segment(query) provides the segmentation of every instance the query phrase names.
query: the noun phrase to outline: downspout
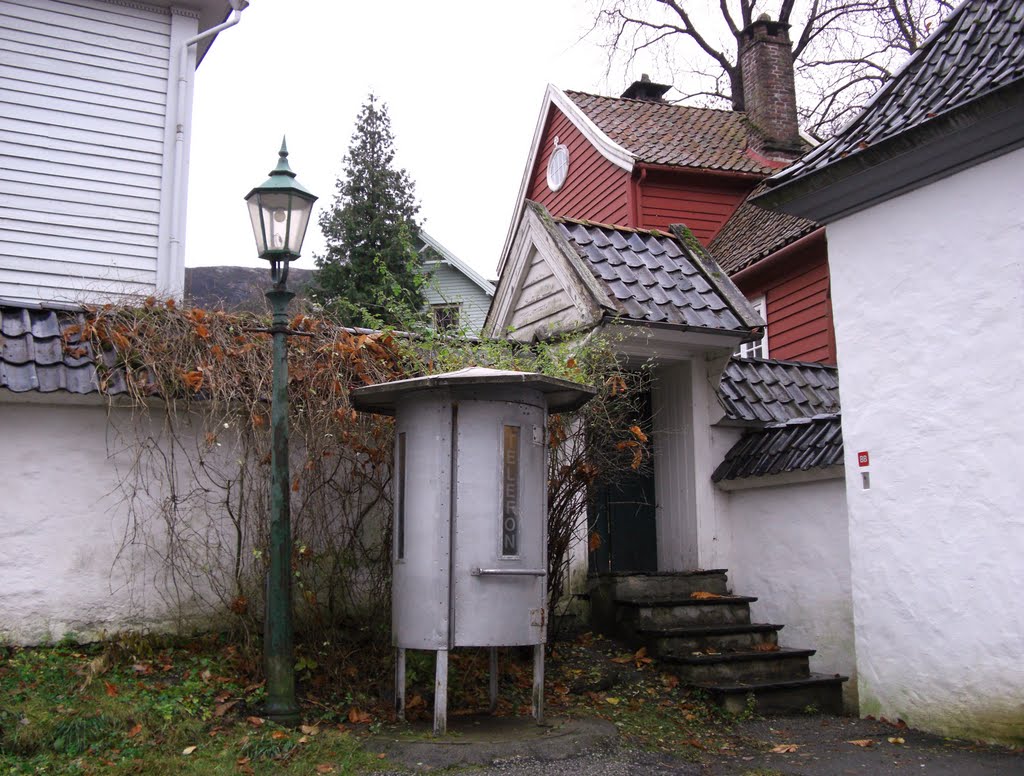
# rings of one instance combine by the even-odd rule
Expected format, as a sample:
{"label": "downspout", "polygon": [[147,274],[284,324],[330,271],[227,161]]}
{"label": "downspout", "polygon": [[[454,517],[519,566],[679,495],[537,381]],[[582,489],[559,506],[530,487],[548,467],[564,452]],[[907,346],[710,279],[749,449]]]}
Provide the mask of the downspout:
{"label": "downspout", "polygon": [[169,242],[170,252],[170,266],[175,272],[179,263],[183,233],[185,228],[183,213],[182,184],[184,168],[184,143],[187,88],[189,84],[188,71],[188,49],[196,44],[238,24],[242,13],[249,5],[248,0],[229,0],[232,10],[230,17],[225,21],[186,40],[181,45],[178,60],[178,79],[175,112],[175,136],[172,196],[171,203],[172,213]]}

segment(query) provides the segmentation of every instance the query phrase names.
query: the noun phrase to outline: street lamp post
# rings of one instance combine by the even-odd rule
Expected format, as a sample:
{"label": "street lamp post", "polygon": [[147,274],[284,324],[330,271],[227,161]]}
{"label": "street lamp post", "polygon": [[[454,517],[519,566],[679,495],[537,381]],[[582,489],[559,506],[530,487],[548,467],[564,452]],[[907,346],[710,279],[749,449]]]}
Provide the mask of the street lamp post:
{"label": "street lamp post", "polygon": [[264,655],[267,699],[263,715],[281,725],[294,726],[301,721],[295,688],[291,588],[291,542],[288,442],[288,367],[287,363],[288,305],[294,294],[286,288],[289,263],[300,255],[301,246],[316,197],[299,184],[288,164],[286,143],[282,141],[278,163],[268,179],[246,196],[259,255],[270,262],[272,288],[265,294],[272,308],[273,368],[271,424],[271,470],[269,568],[266,593]]}

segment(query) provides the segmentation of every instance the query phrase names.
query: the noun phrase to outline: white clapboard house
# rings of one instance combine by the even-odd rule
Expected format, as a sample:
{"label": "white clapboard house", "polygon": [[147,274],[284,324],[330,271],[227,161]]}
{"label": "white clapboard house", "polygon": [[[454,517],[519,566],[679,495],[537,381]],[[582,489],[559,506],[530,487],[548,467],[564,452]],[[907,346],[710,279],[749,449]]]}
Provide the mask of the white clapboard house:
{"label": "white clapboard house", "polygon": [[99,395],[93,356],[66,350],[62,335],[81,321],[81,305],[152,295],[181,297],[184,282],[183,251],[193,83],[197,67],[216,36],[240,21],[244,0],[147,0],[3,0],[0,4],[0,400],[0,464],[7,473],[0,510],[0,642],[34,643],[76,633],[84,638],[117,628],[140,627],[164,614],[160,596],[128,585],[128,577],[145,569],[113,568],[125,524],[117,496],[118,473],[131,463],[110,436],[106,398]]}

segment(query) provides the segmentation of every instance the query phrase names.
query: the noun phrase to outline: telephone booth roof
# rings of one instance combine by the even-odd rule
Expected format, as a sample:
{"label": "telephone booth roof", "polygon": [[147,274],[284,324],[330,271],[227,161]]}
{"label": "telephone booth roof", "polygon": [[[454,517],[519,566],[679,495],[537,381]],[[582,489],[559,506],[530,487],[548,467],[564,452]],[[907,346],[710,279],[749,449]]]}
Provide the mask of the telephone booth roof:
{"label": "telephone booth roof", "polygon": [[489,386],[519,386],[544,393],[548,401],[548,410],[551,414],[579,409],[597,393],[596,388],[560,378],[550,377],[539,373],[492,369],[483,367],[470,367],[451,372],[401,380],[358,388],[352,391],[351,398],[356,409],[377,414],[393,415],[399,398],[414,392],[450,388],[485,388]]}

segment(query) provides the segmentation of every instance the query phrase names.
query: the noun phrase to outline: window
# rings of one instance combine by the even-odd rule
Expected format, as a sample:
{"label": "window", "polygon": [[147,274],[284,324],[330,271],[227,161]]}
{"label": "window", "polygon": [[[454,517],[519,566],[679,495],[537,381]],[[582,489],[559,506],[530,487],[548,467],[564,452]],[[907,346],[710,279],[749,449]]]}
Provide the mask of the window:
{"label": "window", "polygon": [[546,178],[548,187],[552,192],[556,192],[561,189],[567,177],[570,161],[569,150],[567,146],[559,143],[559,137],[554,137],[554,148],[549,159]]}
{"label": "window", "polygon": [[[737,353],[740,357],[751,358],[768,358],[768,345],[767,326],[766,326],[760,339],[755,341],[743,343],[739,346]],[[751,305],[760,318],[767,322],[766,305],[766,301],[764,296],[751,300]]]}
{"label": "window", "polygon": [[434,326],[436,331],[441,332],[459,328],[460,305],[456,304],[439,304],[432,306],[433,312]]}

